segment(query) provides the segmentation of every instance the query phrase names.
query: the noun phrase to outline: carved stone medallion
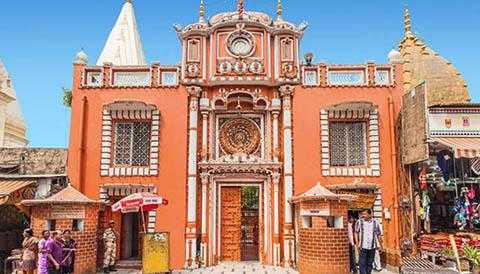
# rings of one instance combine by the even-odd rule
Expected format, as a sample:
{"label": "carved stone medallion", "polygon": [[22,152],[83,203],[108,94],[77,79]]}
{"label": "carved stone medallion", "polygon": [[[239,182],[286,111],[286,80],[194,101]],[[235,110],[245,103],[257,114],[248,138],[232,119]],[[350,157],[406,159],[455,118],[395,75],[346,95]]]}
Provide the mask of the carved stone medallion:
{"label": "carved stone medallion", "polygon": [[224,124],[220,130],[220,143],[221,147],[225,153],[230,154],[236,154],[240,153],[249,155],[254,153],[257,150],[260,143],[260,133],[258,127],[252,120],[241,118],[228,121]]}

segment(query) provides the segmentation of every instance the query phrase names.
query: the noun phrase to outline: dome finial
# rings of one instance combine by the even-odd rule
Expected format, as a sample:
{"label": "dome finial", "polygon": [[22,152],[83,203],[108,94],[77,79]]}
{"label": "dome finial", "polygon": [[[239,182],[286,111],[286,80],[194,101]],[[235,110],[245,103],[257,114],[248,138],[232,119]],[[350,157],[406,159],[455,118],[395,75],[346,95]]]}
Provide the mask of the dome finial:
{"label": "dome finial", "polygon": [[410,33],[411,31],[411,20],[410,13],[408,7],[405,7],[404,14],[404,21],[405,29],[405,33]]}
{"label": "dome finial", "polygon": [[134,1],[132,0],[125,0],[126,3],[132,3]]}
{"label": "dome finial", "polygon": [[284,19],[282,17],[283,13],[282,0],[278,0],[277,3],[277,20],[280,21]]}
{"label": "dome finial", "polygon": [[205,23],[205,5],[204,0],[200,0],[199,17],[199,22],[201,23]]}
{"label": "dome finial", "polygon": [[74,62],[74,64],[85,65],[89,64],[88,63],[88,56],[85,52],[83,46],[80,51],[76,54]]}
{"label": "dome finial", "polygon": [[243,16],[244,10],[244,0],[237,0],[237,11],[240,18],[244,17]]}

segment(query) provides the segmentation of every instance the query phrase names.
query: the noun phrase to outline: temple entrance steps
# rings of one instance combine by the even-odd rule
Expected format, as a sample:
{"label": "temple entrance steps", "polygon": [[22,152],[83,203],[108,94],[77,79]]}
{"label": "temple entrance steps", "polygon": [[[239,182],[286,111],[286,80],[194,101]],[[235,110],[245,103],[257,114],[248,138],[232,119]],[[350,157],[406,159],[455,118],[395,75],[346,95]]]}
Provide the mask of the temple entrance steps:
{"label": "temple entrance steps", "polygon": [[184,274],[245,274],[243,273],[254,274],[299,274],[296,270],[273,266],[263,265],[257,262],[223,262],[216,266],[198,269],[190,271],[178,272]]}

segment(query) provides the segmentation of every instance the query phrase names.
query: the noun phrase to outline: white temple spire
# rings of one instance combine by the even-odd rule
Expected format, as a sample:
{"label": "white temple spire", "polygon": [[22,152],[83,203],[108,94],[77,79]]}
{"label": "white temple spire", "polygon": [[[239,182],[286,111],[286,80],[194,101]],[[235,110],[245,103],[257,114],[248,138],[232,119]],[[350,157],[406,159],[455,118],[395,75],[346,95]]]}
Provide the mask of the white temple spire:
{"label": "white temple spire", "polygon": [[204,0],[202,0],[200,1],[199,16],[199,23],[205,23],[206,19],[205,21],[205,5]]}
{"label": "white temple spire", "polygon": [[146,64],[141,41],[137,26],[133,5],[131,0],[126,0],[118,18],[110,34],[103,50],[96,64],[100,66],[106,63],[113,63],[113,65],[122,66],[133,66],[144,65]]}

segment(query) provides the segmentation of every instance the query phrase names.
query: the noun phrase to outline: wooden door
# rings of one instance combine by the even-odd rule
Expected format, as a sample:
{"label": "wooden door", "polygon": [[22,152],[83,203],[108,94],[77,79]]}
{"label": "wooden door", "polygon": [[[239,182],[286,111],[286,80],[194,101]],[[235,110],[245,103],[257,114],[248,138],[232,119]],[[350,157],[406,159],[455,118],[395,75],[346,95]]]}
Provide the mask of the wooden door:
{"label": "wooden door", "polygon": [[225,261],[241,261],[241,252],[240,248],[241,240],[241,187],[221,187],[221,259]]}

